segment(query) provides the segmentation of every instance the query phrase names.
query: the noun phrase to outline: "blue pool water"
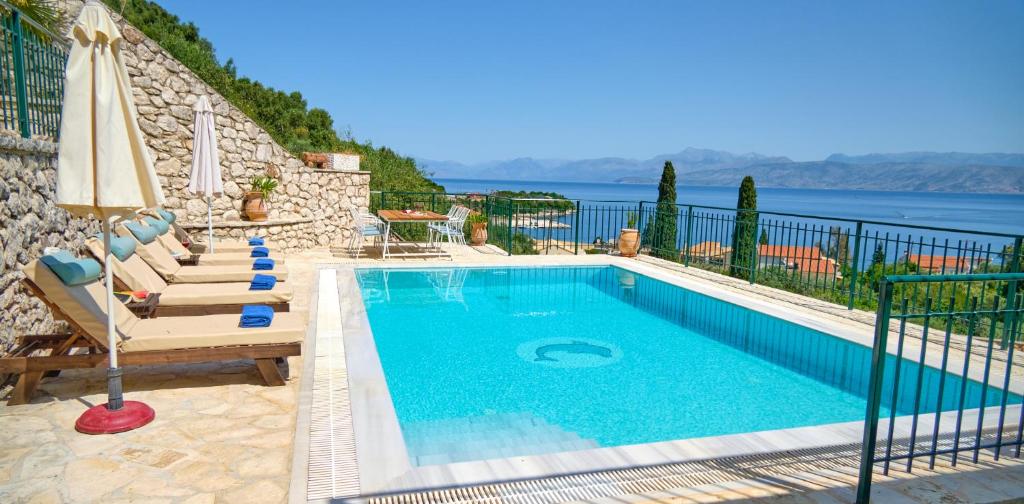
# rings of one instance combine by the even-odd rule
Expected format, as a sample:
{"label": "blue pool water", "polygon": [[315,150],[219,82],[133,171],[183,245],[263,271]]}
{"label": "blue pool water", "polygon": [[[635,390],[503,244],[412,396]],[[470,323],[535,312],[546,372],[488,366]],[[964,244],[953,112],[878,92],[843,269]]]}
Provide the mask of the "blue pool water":
{"label": "blue pool water", "polygon": [[[527,268],[361,269],[357,274],[381,363],[413,465],[421,465],[670,440],[863,420],[871,349],[616,267],[549,267]],[[921,412],[935,411],[939,372],[926,367]],[[967,406],[979,404],[982,386],[973,382],[968,385]],[[913,394],[900,394],[896,412],[912,413]],[[960,378],[946,375],[946,390],[958,390]],[[986,396],[987,405],[997,405],[1002,397],[998,390]],[[916,376],[916,365],[904,361],[904,376]],[[945,393],[942,409],[952,408],[955,396]],[[912,388],[915,380],[903,378],[902,385]],[[891,393],[882,402],[891,404]]]}

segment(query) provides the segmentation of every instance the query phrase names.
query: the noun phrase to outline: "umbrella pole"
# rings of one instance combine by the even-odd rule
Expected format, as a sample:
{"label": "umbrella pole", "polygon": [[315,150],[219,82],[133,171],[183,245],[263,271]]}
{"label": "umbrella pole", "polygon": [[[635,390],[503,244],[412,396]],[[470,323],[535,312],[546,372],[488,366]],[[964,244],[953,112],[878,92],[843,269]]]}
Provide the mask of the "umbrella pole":
{"label": "umbrella pole", "polygon": [[94,406],[85,411],[77,420],[75,426],[77,431],[86,434],[109,434],[123,432],[144,426],[155,418],[155,412],[150,406],[138,401],[123,401],[122,369],[117,366],[117,346],[115,304],[112,267],[111,230],[111,218],[104,216],[103,223],[104,247],[104,268],[106,289],[107,327],[109,366],[107,374],[108,384],[108,400],[106,404]]}
{"label": "umbrella pole", "polygon": [[213,233],[212,220],[212,210],[211,197],[208,193],[207,197],[208,209],[208,238],[209,248],[211,253],[215,252],[214,247]]}
{"label": "umbrella pole", "polygon": [[109,367],[107,372],[108,388],[108,398],[107,409],[113,411],[120,410],[123,406],[122,371],[117,364],[117,349],[115,307],[114,291],[112,269],[111,226],[111,218],[103,218],[104,247],[104,267],[106,291],[107,331],[107,343],[109,355]]}

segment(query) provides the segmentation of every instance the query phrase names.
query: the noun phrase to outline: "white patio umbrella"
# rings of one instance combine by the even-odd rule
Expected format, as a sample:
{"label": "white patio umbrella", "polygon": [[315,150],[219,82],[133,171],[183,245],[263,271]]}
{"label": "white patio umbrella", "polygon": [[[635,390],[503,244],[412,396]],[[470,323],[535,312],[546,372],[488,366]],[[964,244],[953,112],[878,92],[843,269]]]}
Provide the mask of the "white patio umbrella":
{"label": "white patio umbrella", "polygon": [[193,156],[188,191],[193,194],[204,194],[208,205],[208,240],[210,252],[214,252],[211,197],[222,195],[223,190],[213,110],[207,97],[204,95],[199,97],[194,107],[195,115],[193,147]]}
{"label": "white patio umbrella", "polygon": [[122,36],[107,11],[97,0],[88,0],[69,32],[72,43],[66,69],[57,171],[57,204],[77,216],[92,215],[102,221],[105,251],[105,279],[107,298],[107,342],[109,351],[108,388],[108,404],[91,408],[79,418],[75,428],[87,433],[112,433],[136,428],[152,420],[154,410],[139,402],[122,400],[121,371],[118,367],[111,255],[111,225],[140,209],[158,206],[165,200],[137,121],[130,81],[121,54]]}

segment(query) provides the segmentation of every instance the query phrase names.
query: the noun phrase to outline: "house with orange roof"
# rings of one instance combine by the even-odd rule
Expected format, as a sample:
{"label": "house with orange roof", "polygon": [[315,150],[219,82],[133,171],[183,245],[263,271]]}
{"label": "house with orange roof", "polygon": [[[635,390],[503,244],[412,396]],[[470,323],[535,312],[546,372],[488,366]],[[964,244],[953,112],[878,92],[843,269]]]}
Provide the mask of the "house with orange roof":
{"label": "house with orange roof", "polygon": [[723,246],[720,242],[714,241],[706,241],[694,245],[689,248],[689,252],[691,260],[720,263],[726,263],[733,248],[727,246]]}
{"label": "house with orange roof", "polygon": [[799,271],[803,274],[812,276],[841,279],[842,275],[837,260],[823,256],[819,247],[766,244],[760,244],[758,248],[758,257],[759,265],[763,267],[782,267],[786,269]]}
{"label": "house with orange roof", "polygon": [[906,253],[901,261],[907,261],[917,265],[922,272],[937,274],[959,274],[972,272],[980,263],[984,262],[981,258],[960,256],[923,255]]}

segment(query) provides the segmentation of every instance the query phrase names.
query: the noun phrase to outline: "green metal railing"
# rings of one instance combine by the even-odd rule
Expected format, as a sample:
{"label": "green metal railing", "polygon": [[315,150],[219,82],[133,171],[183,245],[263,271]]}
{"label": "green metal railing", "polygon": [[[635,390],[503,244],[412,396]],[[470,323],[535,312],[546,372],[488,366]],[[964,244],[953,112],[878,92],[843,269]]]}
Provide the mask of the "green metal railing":
{"label": "green metal railing", "polygon": [[23,138],[37,137],[54,139],[58,137],[63,96],[64,72],[68,51],[60,42],[62,38],[51,33],[6,2],[0,2],[0,6],[6,13],[0,14],[0,94],[0,110],[3,129],[19,132]]}
{"label": "green metal railing", "polygon": [[[903,274],[928,273],[933,275],[1022,271],[1022,237],[1018,235],[802,214],[694,205],[667,205],[644,201],[599,201],[508,198],[491,195],[385,192],[372,195],[371,208],[426,208],[443,213],[453,204],[463,204],[488,215],[489,242],[512,254],[570,254],[615,252],[620,231],[631,223],[641,232],[641,254],[651,255],[692,267],[726,274],[748,281],[844,305],[850,309],[876,310],[882,277]],[[916,283],[908,292],[911,302],[920,305],[926,289]],[[981,285],[969,287],[987,299],[991,290],[984,280]],[[398,230],[404,238],[416,238],[419,229]]]}
{"label": "green metal railing", "polygon": [[[938,456],[949,456],[954,467],[961,453],[970,453],[975,464],[983,451],[997,460],[1004,454],[1020,457],[1024,428],[1021,371],[1015,352],[1017,345],[1004,343],[1020,340],[1022,329],[1022,302],[1020,288],[1024,283],[1024,273],[961,275],[895,275],[882,278],[876,320],[857,496],[857,503],[868,503],[875,466],[882,463],[882,473],[887,475],[893,462],[905,462],[905,471],[912,471],[915,460],[925,460],[932,469]],[[897,324],[895,352],[889,347],[892,322]],[[913,303],[910,293],[923,291],[923,304]]]}

